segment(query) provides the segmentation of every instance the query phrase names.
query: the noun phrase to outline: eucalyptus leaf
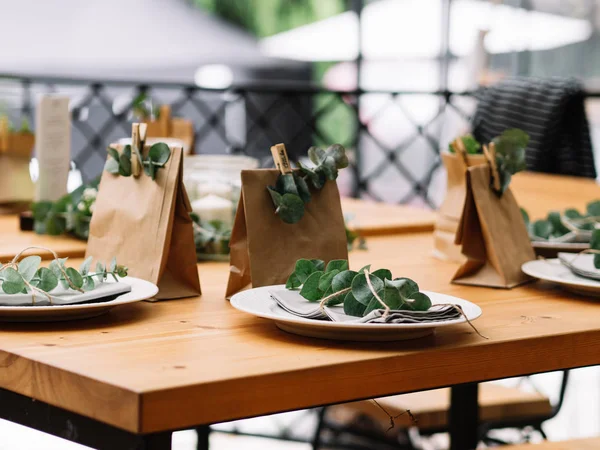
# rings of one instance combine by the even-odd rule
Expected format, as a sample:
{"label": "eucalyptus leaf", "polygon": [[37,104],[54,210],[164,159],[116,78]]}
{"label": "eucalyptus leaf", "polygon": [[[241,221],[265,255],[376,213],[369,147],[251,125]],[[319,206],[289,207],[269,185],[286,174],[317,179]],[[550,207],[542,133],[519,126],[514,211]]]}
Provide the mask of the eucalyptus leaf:
{"label": "eucalyptus leaf", "polygon": [[333,270],[325,272],[320,278],[318,284],[319,291],[320,290],[324,292],[331,288],[332,281],[335,276],[341,272],[337,269],[333,269]]}
{"label": "eucalyptus leaf", "polygon": [[119,175],[128,177],[131,176],[132,171],[131,164],[131,159],[124,154],[121,154],[119,158],[119,169],[118,171]]}
{"label": "eucalyptus leaf", "polygon": [[66,269],[66,273],[72,284],[77,288],[82,288],[83,284],[83,277],[76,269],[69,267],[67,268]]}
{"label": "eucalyptus leaf", "polygon": [[105,171],[114,174],[119,174],[119,162],[114,160],[115,159],[107,159],[104,168]]}
{"label": "eucalyptus leaf", "polygon": [[587,208],[586,206],[587,213],[589,216],[600,217],[600,200],[598,200],[588,203]]}
{"label": "eucalyptus leaf", "polygon": [[34,256],[29,256],[21,260],[18,264],[18,272],[22,277],[25,281],[29,282],[33,278],[37,271],[41,263],[41,257],[36,255],[32,255]]}
{"label": "eucalyptus leaf", "polygon": [[324,272],[321,271],[316,271],[309,276],[304,283],[300,292],[300,295],[310,301],[316,301],[320,300],[323,292],[319,290],[319,281]]}
{"label": "eucalyptus leaf", "polygon": [[118,164],[119,160],[119,154],[117,150],[111,147],[108,148],[108,153],[114,161]]}
{"label": "eucalyptus leaf", "polygon": [[21,275],[12,267],[4,268],[4,277],[2,283],[2,290],[7,294],[17,294],[22,292],[25,287],[25,283]]}
{"label": "eucalyptus leaf", "polygon": [[298,194],[304,203],[308,203],[311,199],[311,195],[309,187],[305,179],[294,173],[294,178]]}
{"label": "eucalyptus leaf", "polygon": [[372,272],[373,275],[381,279],[382,280],[391,280],[392,278],[392,274],[390,270],[386,269],[379,269]]}
{"label": "eucalyptus leaf", "polygon": [[[364,273],[359,273],[353,280],[351,285],[352,289],[352,293],[355,299],[359,302],[366,306],[373,300],[374,296],[369,287]],[[372,274],[369,274],[369,279],[376,293],[383,289],[384,283],[381,279],[377,277]]]}
{"label": "eucalyptus leaf", "polygon": [[533,223],[532,228],[533,234],[540,237],[545,239],[549,238],[553,230],[552,224],[546,220],[538,220]]}
{"label": "eucalyptus leaf", "polygon": [[357,301],[352,292],[348,292],[345,298],[343,303],[343,307],[345,314],[352,316],[359,317],[363,317],[367,306]]}
{"label": "eucalyptus leaf", "polygon": [[94,289],[95,288],[95,284],[94,280],[92,276],[88,276],[84,278],[83,286],[82,287],[84,291],[90,291]]}
{"label": "eucalyptus leaf", "polygon": [[304,215],[304,204],[302,200],[299,196],[291,194],[284,194],[281,198],[281,203],[276,210],[276,214],[278,214],[285,223],[292,224],[296,223],[300,221]]}
{"label": "eucalyptus leaf", "polygon": [[59,282],[57,277],[54,272],[47,268],[41,267],[37,273],[37,278],[40,280],[36,283],[36,287],[46,292],[49,292],[56,288]]}
{"label": "eucalyptus leaf", "polygon": [[297,277],[297,278],[301,285],[305,282],[309,275],[318,270],[317,269],[314,262],[310,260],[304,259],[299,259],[296,263],[294,273]]}
{"label": "eucalyptus leaf", "polygon": [[291,290],[300,288],[302,284],[298,278],[297,274],[296,273],[292,273],[288,278],[286,282],[286,289],[287,289]]}
{"label": "eucalyptus leaf", "polygon": [[325,267],[325,264],[323,260],[317,259],[312,259],[311,261],[314,265],[316,270],[324,271]]}
{"label": "eucalyptus leaf", "polygon": [[171,151],[169,147],[166,143],[159,142],[152,145],[149,151],[148,156],[151,161],[157,165],[164,166],[169,159],[171,154]]}
{"label": "eucalyptus leaf", "polygon": [[82,275],[86,275],[88,274],[92,263],[93,258],[94,257],[90,256],[86,258],[82,263],[79,270]]}
{"label": "eucalyptus leaf", "polygon": [[113,272],[115,271],[117,266],[117,262],[116,257],[113,257],[110,262],[108,270],[109,272]]}
{"label": "eucalyptus leaf", "polygon": [[343,271],[344,271],[348,270],[349,266],[348,261],[346,260],[341,259],[337,260],[332,260],[327,264],[325,272],[330,272],[334,270]]}

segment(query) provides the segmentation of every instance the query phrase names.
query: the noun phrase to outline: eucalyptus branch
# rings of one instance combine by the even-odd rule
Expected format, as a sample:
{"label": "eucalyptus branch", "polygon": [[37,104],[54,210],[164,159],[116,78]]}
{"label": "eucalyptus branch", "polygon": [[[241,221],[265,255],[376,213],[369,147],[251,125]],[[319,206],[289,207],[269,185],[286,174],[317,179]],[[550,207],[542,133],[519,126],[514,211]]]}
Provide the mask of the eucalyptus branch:
{"label": "eucalyptus branch", "polygon": [[370,279],[370,274],[368,270],[369,269],[364,269],[364,272],[367,284],[369,288],[373,295],[384,308],[385,309],[384,313],[382,317],[384,318],[388,316],[390,311],[390,309],[388,305],[381,299],[377,292],[373,287],[372,283]]}

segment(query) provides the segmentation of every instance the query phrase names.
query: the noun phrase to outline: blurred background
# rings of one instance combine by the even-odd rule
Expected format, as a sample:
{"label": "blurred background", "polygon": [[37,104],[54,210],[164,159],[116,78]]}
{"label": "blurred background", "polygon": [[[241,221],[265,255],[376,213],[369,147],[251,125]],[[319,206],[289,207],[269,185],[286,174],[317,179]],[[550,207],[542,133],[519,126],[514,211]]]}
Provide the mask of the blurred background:
{"label": "blurred background", "polygon": [[[351,170],[342,171],[338,183],[343,195],[436,208],[444,198],[445,176],[438,153],[458,134],[467,130],[477,104],[476,90],[511,76],[574,76],[585,86],[586,108],[597,160],[600,137],[600,0],[86,0],[0,0],[0,8],[15,18],[27,18],[27,31],[20,19],[3,21],[4,45],[0,46],[0,111],[17,124],[26,118],[35,131],[34,111],[38,95],[51,92],[69,95],[72,115],[72,160],[85,183],[101,174],[108,145],[130,135],[131,123],[143,117],[156,117],[161,106],[169,105],[172,116],[183,117],[194,123],[193,154],[244,154],[258,158],[264,166],[272,164],[269,149],[272,144],[284,141],[292,158],[300,158],[310,145],[344,144],[352,158]],[[570,396],[551,427],[550,438],[558,439],[592,435],[600,430],[600,388],[597,368],[572,371]],[[280,434],[306,441],[314,431],[315,415],[308,411],[218,426],[220,430],[259,434]],[[30,436],[37,433],[0,421],[0,449],[43,448],[82,448],[41,434],[37,441]],[[218,433],[211,437],[217,448],[310,448],[305,444],[251,440]],[[538,375],[536,386],[557,401],[559,374]],[[176,433],[175,448],[193,448],[196,438],[193,432]]]}
{"label": "blurred background", "polygon": [[81,2],[77,0],[0,0],[3,9],[34,22],[33,32],[23,33],[21,20],[6,21],[2,28],[10,38],[0,50],[0,106],[16,124],[25,118],[33,122],[33,108],[40,93],[57,92],[70,96],[73,120],[72,157],[85,183],[100,175],[107,145],[129,134],[130,125],[141,113],[154,115],[161,105],[170,105],[173,116],[187,117],[194,125],[194,153],[249,154],[269,164],[269,146],[276,142],[285,142],[293,158],[305,153],[307,146],[343,143],[352,153],[353,165],[340,181],[343,194],[396,203],[410,203],[435,208],[442,200],[444,179],[438,152],[459,132],[466,130],[475,106],[474,90],[509,76],[575,76],[585,83],[593,140],[598,137],[599,103],[595,100],[600,69],[598,38],[599,13],[597,0],[324,0],[110,0]]}

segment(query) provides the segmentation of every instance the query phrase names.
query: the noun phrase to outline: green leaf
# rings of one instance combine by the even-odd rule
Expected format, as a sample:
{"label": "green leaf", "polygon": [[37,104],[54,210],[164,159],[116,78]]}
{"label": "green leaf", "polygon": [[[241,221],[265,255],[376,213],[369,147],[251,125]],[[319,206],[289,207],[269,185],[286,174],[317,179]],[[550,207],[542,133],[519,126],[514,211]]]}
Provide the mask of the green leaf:
{"label": "green leaf", "polygon": [[18,263],[18,272],[22,277],[25,281],[29,282],[33,278],[37,271],[41,262],[41,257],[36,255],[34,256],[29,256],[25,258]]}
{"label": "green leaf", "polygon": [[562,236],[570,231],[564,226],[562,222],[560,212],[553,211],[548,214],[547,220],[552,226],[552,236]]}
{"label": "green leaf", "polygon": [[304,178],[303,178],[296,173],[294,173],[294,178],[298,193],[304,203],[308,203],[311,199],[311,195],[309,187]]}
{"label": "green leaf", "polygon": [[413,294],[409,302],[408,302],[412,309],[416,311],[427,311],[432,305],[431,301],[427,295],[420,292],[418,292]]}
{"label": "green leaf", "polygon": [[548,221],[544,220],[538,220],[533,223],[532,230],[534,235],[545,239],[549,238],[553,230],[552,224]]}
{"label": "green leaf", "polygon": [[327,265],[325,272],[330,272],[334,270],[343,271],[344,271],[348,270],[349,266],[348,261],[344,259],[341,259],[337,260],[331,260]]}
{"label": "green leaf", "polygon": [[598,217],[600,217],[600,200],[596,200],[596,201],[591,202],[587,205],[586,209],[589,216]]}
{"label": "green leaf", "polygon": [[564,216],[565,216],[570,219],[578,219],[583,218],[583,216],[577,209],[571,208],[566,210],[565,209]]}
{"label": "green leaf", "polygon": [[112,159],[108,159],[105,164],[104,169],[106,171],[113,174],[119,174],[119,163],[116,161]]}
{"label": "green leaf", "polygon": [[400,277],[390,281],[388,280],[386,283],[387,286],[393,286],[398,289],[400,293],[403,297],[410,298],[414,293],[419,292],[419,287],[417,283],[411,279],[404,277]]}
{"label": "green leaf", "polygon": [[300,197],[296,195],[292,194],[284,194],[281,198],[281,203],[276,210],[276,214],[278,214],[285,223],[292,224],[299,222],[302,218],[304,214],[304,203]]}
{"label": "green leaf", "polygon": [[370,272],[371,266],[371,264],[369,264],[361,268],[358,272],[358,273],[362,274],[366,269],[369,273]]}
{"label": "green leaf", "polygon": [[268,185],[267,189],[271,197],[271,199],[275,207],[278,208],[281,206],[282,202],[282,194],[281,194],[274,188]]}
{"label": "green leaf", "polygon": [[520,210],[521,214],[526,226],[529,227],[530,222],[530,218],[528,213],[525,209],[521,207]]}
{"label": "green leaf", "polygon": [[318,285],[319,290],[324,292],[331,288],[332,281],[333,279],[340,271],[336,269],[333,269],[333,270],[326,272],[321,276],[319,280]]}
{"label": "green leaf", "polygon": [[291,172],[286,174],[280,174],[277,179],[275,189],[282,195],[287,194],[291,194],[299,196],[299,193],[295,181],[294,176]]}
{"label": "green leaf", "polygon": [[321,271],[316,271],[311,274],[304,283],[302,288],[300,292],[300,295],[310,301],[319,301],[322,297],[322,291],[320,291],[318,287],[320,278],[324,273]]}
{"label": "green leaf", "polygon": [[318,147],[313,146],[308,149],[308,154],[309,158],[313,164],[317,165],[317,166],[321,164],[325,159],[327,155],[325,151]]}
{"label": "green leaf", "polygon": [[337,179],[338,174],[338,170],[336,166],[335,161],[332,156],[327,156],[323,162],[316,170],[316,173],[321,172],[325,175],[326,179],[333,180]]}
{"label": "green leaf", "polygon": [[[352,289],[352,293],[356,300],[366,306],[373,300],[374,296],[369,287],[367,283],[366,277],[364,273],[359,273],[353,280],[351,285]],[[383,289],[384,283],[381,279],[377,277],[372,274],[369,274],[369,279],[372,285],[375,292],[379,293],[379,291]]]}
{"label": "green leaf", "polygon": [[122,153],[127,159],[131,159],[132,152],[131,149],[131,145],[127,144],[129,145],[125,145]]}
{"label": "green leaf", "polygon": [[315,264],[313,261],[305,259],[299,259],[296,263],[294,273],[297,277],[298,280],[302,285],[310,275],[314,272],[318,270],[315,266]]}
{"label": "green leaf", "polygon": [[84,279],[83,286],[82,286],[84,291],[90,291],[94,289],[95,287],[95,283],[93,279],[93,277],[89,276]]}
{"label": "green leaf", "polygon": [[386,269],[379,269],[372,272],[373,275],[381,279],[382,280],[392,280],[392,274],[390,270]]}
{"label": "green leaf", "polygon": [[[590,244],[590,248],[596,250],[600,250],[600,229],[597,229],[593,230],[591,239]],[[600,254],[594,254],[594,264],[595,268],[600,268]]]}
{"label": "green leaf", "polygon": [[132,171],[131,166],[131,161],[130,157],[127,157],[124,153],[120,155],[119,162],[119,174],[122,176],[127,176],[125,177],[131,176]]}
{"label": "green leaf", "polygon": [[366,307],[367,306],[357,301],[355,297],[353,296],[352,292],[348,292],[345,298],[343,303],[343,307],[345,314],[352,316],[359,317],[363,317]]}
{"label": "green leaf", "polygon": [[299,288],[302,284],[298,278],[297,274],[294,272],[289,276],[287,281],[286,282],[286,289],[291,290]]}
{"label": "green leaf", "polygon": [[66,273],[72,284],[77,288],[82,288],[83,284],[83,277],[76,269],[69,267],[67,268],[66,269]]}
{"label": "green leaf", "polygon": [[326,151],[334,160],[337,168],[340,169],[348,167],[349,161],[343,146],[339,144],[333,144]]}
{"label": "green leaf", "polygon": [[46,292],[49,292],[56,288],[59,282],[57,277],[52,270],[43,267],[38,270],[37,274],[37,278],[39,278],[39,282],[38,282],[36,287]]}
{"label": "green leaf", "polygon": [[115,272],[117,266],[117,262],[116,257],[113,257],[110,262],[108,270],[110,272]]}
{"label": "green leaf", "polygon": [[109,147],[108,149],[108,153],[114,161],[118,163],[119,161],[119,154],[117,150],[115,148]]}
{"label": "green leaf", "polygon": [[99,283],[102,283],[105,279],[105,274],[106,270],[104,266],[101,262],[97,262],[96,267],[96,277]]}
{"label": "green leaf", "polygon": [[160,166],[164,166],[169,159],[171,154],[171,151],[169,147],[166,143],[156,143],[151,146],[148,155],[150,161]]}
{"label": "green leaf", "polygon": [[334,292],[340,291],[347,288],[351,287],[352,281],[357,274],[357,272],[349,270],[341,271],[332,279],[332,288]]}
{"label": "green leaf", "polygon": [[16,294],[21,292],[25,287],[25,283],[22,277],[15,269],[9,267],[3,270],[4,274],[2,285],[2,290],[7,294]]}
{"label": "green leaf", "polygon": [[309,260],[314,264],[316,270],[324,271],[325,267],[325,264],[323,260],[317,259],[311,259],[313,260]]}
{"label": "green leaf", "polygon": [[83,261],[80,267],[79,271],[82,275],[86,275],[88,274],[92,263],[93,258],[94,257],[90,256]]}

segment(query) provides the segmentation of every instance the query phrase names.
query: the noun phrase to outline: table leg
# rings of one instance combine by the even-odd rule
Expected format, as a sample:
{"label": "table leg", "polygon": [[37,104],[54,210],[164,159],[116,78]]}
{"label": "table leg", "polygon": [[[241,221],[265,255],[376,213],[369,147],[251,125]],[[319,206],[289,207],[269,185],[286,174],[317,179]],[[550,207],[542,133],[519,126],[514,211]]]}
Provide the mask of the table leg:
{"label": "table leg", "polygon": [[207,425],[196,428],[197,438],[197,450],[209,450],[209,443],[210,427]]}
{"label": "table leg", "polygon": [[135,450],[172,450],[172,432],[164,432],[160,433],[143,436],[139,445],[135,447]]}
{"label": "table leg", "polygon": [[453,386],[451,389],[451,399],[449,417],[450,443],[450,450],[472,450],[477,447],[478,439],[479,412],[478,397],[478,383],[469,383]]}

